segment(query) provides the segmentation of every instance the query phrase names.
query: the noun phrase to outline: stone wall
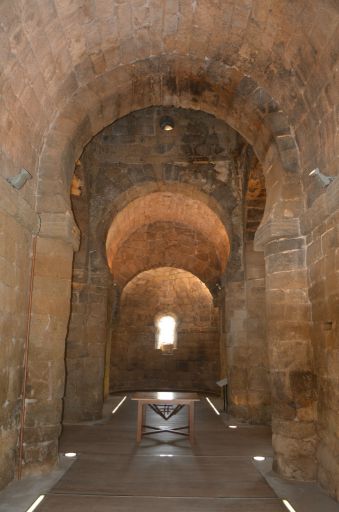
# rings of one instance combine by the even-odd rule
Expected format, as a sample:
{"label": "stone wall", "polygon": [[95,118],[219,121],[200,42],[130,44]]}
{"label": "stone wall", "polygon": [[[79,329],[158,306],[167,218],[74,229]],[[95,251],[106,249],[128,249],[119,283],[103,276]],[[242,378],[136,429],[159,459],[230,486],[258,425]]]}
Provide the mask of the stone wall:
{"label": "stone wall", "polygon": [[[112,314],[109,303],[113,281],[120,293],[128,282],[139,273],[149,269],[166,266],[181,268],[191,272],[205,283],[213,294],[217,291],[217,286],[226,267],[230,243],[232,247],[232,272],[236,273],[240,263],[242,219],[242,193],[238,188],[244,182],[247,171],[242,165],[241,154],[245,141],[224,123],[206,113],[189,110],[157,107],[137,111],[107,127],[90,142],[74,171],[83,184],[81,196],[73,197],[73,210],[82,233],[82,244],[74,263],[72,311],[67,342],[67,380],[64,415],[65,421],[99,418],[103,396],[103,382],[109,347],[106,343]],[[165,115],[172,116],[176,127],[172,132],[165,133],[160,127],[160,120]],[[89,377],[88,367],[93,369]]]}
{"label": "stone wall", "polygon": [[265,269],[264,256],[262,252],[255,252],[253,249],[253,242],[247,241],[245,245],[245,279],[246,301],[246,322],[247,342],[249,351],[248,362],[248,391],[249,417],[252,422],[259,423],[271,423],[271,405],[270,372],[268,354],[266,323]]}
{"label": "stone wall", "polygon": [[317,406],[317,430],[320,440],[317,451],[318,467],[318,478],[323,485],[330,490],[332,495],[339,499],[339,446],[338,442],[339,408],[339,261],[339,182],[337,178],[326,190],[322,190],[318,198],[303,217],[303,227],[307,235],[307,257],[309,285],[309,295],[312,307],[312,322],[311,337],[313,345],[318,397]]}
{"label": "stone wall", "polygon": [[114,276],[117,282],[125,284],[141,270],[155,268],[163,266],[178,266],[194,273],[199,279],[213,287],[221,275],[221,265],[213,245],[209,240],[198,231],[183,224],[171,222],[156,222],[141,227],[132,234],[125,243],[121,244],[114,260]]}
{"label": "stone wall", "polygon": [[230,275],[225,287],[225,327],[226,333],[224,345],[227,353],[227,366],[226,371],[229,381],[229,391],[230,413],[235,416],[251,423],[271,423],[271,406],[268,353],[266,329],[265,271],[263,253],[253,251],[253,241],[246,241],[244,249],[244,272],[241,274],[242,278],[232,279]]}
{"label": "stone wall", "polygon": [[[24,373],[24,352],[27,330],[27,322],[29,295],[31,239],[30,226],[26,225],[23,218],[15,218],[2,208],[4,196],[1,196],[0,205],[0,327],[1,331],[0,340],[0,359],[1,363],[0,380],[0,489],[13,479],[17,465],[19,438],[20,420],[22,412],[22,389]],[[13,200],[17,200],[9,186],[0,183],[0,194],[13,195]],[[29,212],[27,207],[25,214]]]}
{"label": "stone wall", "polygon": [[109,313],[109,301],[112,282],[107,266],[99,269],[92,265],[91,256],[89,250],[90,238],[90,197],[88,184],[89,178],[79,162],[75,170],[75,175],[81,185],[80,194],[72,197],[73,211],[82,234],[81,239],[80,249],[75,255],[73,267],[71,313],[66,342],[66,384],[63,415],[63,422],[98,419],[102,412],[105,354],[111,317]]}
{"label": "stone wall", "polygon": [[[285,475],[307,477],[312,473],[301,469],[305,448],[303,427],[310,426],[309,445],[314,444],[313,421],[314,386],[310,334],[318,359],[327,363],[317,369],[321,445],[319,452],[321,482],[334,494],[337,471],[335,459],[337,440],[332,411],[337,409],[329,395],[335,387],[333,364],[336,358],[335,324],[338,311],[329,314],[321,304],[333,312],[338,288],[336,277],[324,262],[333,258],[333,250],[324,249],[332,220],[326,225],[327,214],[301,233],[299,219],[305,205],[311,206],[323,193],[308,173],[315,166],[334,176],[338,173],[338,3],[332,0],[309,0],[272,2],[269,9],[261,0],[231,0],[226,7],[223,2],[133,2],[126,0],[111,3],[94,1],[84,8],[83,2],[46,1],[20,2],[4,0],[0,4],[1,31],[0,52],[2,65],[0,107],[1,177],[14,176],[23,165],[40,179],[28,183],[18,195],[41,212],[65,214],[69,205],[69,184],[75,162],[91,138],[115,120],[135,110],[153,105],[173,105],[198,109],[220,116],[251,143],[265,168],[268,199],[266,224],[258,237],[266,251],[266,286],[268,334],[271,362],[274,402],[280,403],[275,412],[278,419],[274,443]],[[8,350],[9,331],[16,340],[22,340],[23,323],[18,305],[27,293],[27,281],[21,268],[29,268],[28,234],[33,229],[20,227],[27,211],[17,197],[6,212],[14,222],[6,219],[6,225],[14,227],[9,235],[5,226],[6,251],[12,255],[18,239],[21,249],[15,276],[15,291],[6,284],[13,276],[13,267],[5,257],[2,262],[4,318],[8,312],[20,321],[2,324],[1,339],[10,370],[4,370],[5,389],[9,373],[20,375],[13,378],[16,397],[21,384],[20,366],[21,348],[12,355]],[[38,351],[44,360],[52,363],[57,358],[41,340],[46,336],[60,351],[68,316],[68,292],[66,284],[60,301],[50,293],[50,285],[60,290],[59,279],[67,281],[70,257],[68,253],[66,274],[38,280],[38,291],[46,304],[43,317],[35,325]],[[44,400],[32,423],[37,434],[45,418]],[[63,373],[58,371],[49,382],[60,393]],[[182,166],[170,165],[165,176],[182,175]],[[216,186],[210,196],[222,202],[228,197]],[[56,324],[48,321],[60,305],[63,311]],[[300,386],[312,399],[300,406]],[[303,235],[307,236],[308,261],[312,268],[307,269]],[[295,261],[285,257],[294,245]],[[40,465],[42,451],[32,455]],[[298,319],[298,326],[290,318],[291,310]],[[56,262],[51,249],[47,261]],[[285,443],[293,429],[293,443]],[[1,201],[9,196],[1,188]],[[25,213],[17,223],[17,210]],[[147,175],[147,169],[141,168],[141,179]],[[298,358],[287,357],[298,350]],[[319,310],[323,311],[322,319],[316,318]],[[310,331],[311,310],[314,323]],[[296,469],[293,459],[300,458]],[[320,257],[311,254],[322,250]],[[19,301],[13,304],[13,293]],[[57,433],[53,434],[55,448]]]}
{"label": "stone wall", "polygon": [[[217,309],[213,305],[211,294],[203,283],[189,272],[167,267],[147,271],[140,274],[126,286],[121,298],[120,313],[112,337],[111,362],[111,391],[153,389],[170,389],[219,392],[215,383],[219,378],[219,349]],[[171,313],[175,315],[178,323],[177,334],[177,347],[171,355],[165,355],[155,347],[155,317],[162,313]]]}
{"label": "stone wall", "polygon": [[[61,431],[63,400],[65,389],[65,341],[69,318],[71,295],[71,283],[73,252],[77,244],[73,246],[71,239],[54,238],[39,236],[37,240],[32,300],[31,324],[30,333],[27,371],[27,383],[25,397],[25,420],[22,469],[24,475],[37,472],[48,471],[58,463],[58,441]],[[66,222],[63,214],[60,224],[55,222],[57,229]]]}
{"label": "stone wall", "polygon": [[64,342],[66,334],[70,302],[71,271],[73,252],[77,245],[76,236],[77,231],[71,215],[37,215],[22,193],[11,188],[4,181],[0,181],[1,255],[1,320],[2,330],[0,342],[2,366],[0,388],[2,392],[1,422],[0,485],[4,485],[12,479],[15,473],[19,475],[34,471],[48,470],[58,461],[58,444],[64,388]]}

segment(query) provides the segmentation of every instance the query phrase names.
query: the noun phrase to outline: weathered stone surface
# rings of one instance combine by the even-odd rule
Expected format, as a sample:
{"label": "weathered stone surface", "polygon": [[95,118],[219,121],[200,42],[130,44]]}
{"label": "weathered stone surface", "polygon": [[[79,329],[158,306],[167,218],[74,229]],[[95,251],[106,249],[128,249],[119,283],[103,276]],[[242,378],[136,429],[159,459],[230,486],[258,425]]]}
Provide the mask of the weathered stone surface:
{"label": "weathered stone surface", "polygon": [[[291,353],[295,334],[298,342],[312,340],[314,367],[307,365],[299,370],[317,374],[319,445],[319,481],[338,498],[337,376],[338,304],[338,245],[333,229],[338,234],[338,179],[325,189],[308,173],[316,166],[329,175],[338,175],[338,7],[336,2],[309,0],[272,2],[269,6],[261,0],[231,0],[227,3],[208,0],[201,2],[113,2],[93,1],[84,10],[78,1],[16,2],[5,0],[0,5],[0,57],[2,68],[0,81],[1,205],[6,220],[0,230],[0,351],[2,364],[0,389],[9,389],[10,403],[3,412],[9,451],[1,455],[0,486],[13,474],[14,459],[10,451],[15,444],[17,417],[12,415],[21,385],[30,265],[30,233],[36,229],[36,210],[42,214],[44,235],[47,216],[63,215],[70,208],[69,191],[74,164],[91,138],[114,121],[134,111],[154,105],[175,106],[209,112],[226,121],[252,145],[264,168],[267,196],[264,219],[256,237],[257,247],[262,248],[268,240],[307,235],[307,267],[299,271],[292,268],[266,275],[267,299],[276,302],[275,313],[268,321],[268,342],[277,345],[291,337]],[[244,279],[238,262],[243,256],[241,239],[252,240],[259,216],[258,212],[237,209],[238,197],[219,184],[212,191],[208,165],[200,174],[195,168],[191,173],[220,207],[220,220],[224,221],[225,204],[233,211],[228,279]],[[128,182],[154,192],[162,175],[167,186],[173,184],[183,170],[182,162],[173,162],[167,167],[129,161],[120,176],[122,188],[109,183],[113,198],[120,194]],[[66,325],[68,318],[67,293],[61,292],[65,305],[63,314],[61,300],[54,306],[50,287],[60,290],[55,280],[39,275],[35,304],[46,302],[38,316],[47,327],[50,314]],[[192,127],[183,146],[186,156],[206,156],[206,143],[214,148],[210,155],[217,160],[223,141]],[[252,303],[249,319],[241,310],[240,300],[236,300],[228,341],[231,346],[244,343],[249,326],[261,328]],[[302,464],[306,475],[311,475],[308,457],[297,460],[297,445],[285,457],[279,453],[279,466],[286,475],[302,476]],[[90,249],[91,271],[100,268],[105,254],[102,242],[107,225],[104,220],[98,229],[98,244]],[[16,175],[23,166],[34,176],[20,191],[10,189],[4,179]],[[56,450],[56,442],[50,448],[32,449],[30,461],[43,465]],[[311,303],[312,316],[305,314],[305,296],[294,314],[287,300],[288,293],[294,307],[300,290],[305,290]],[[157,144],[158,155],[170,154],[172,145],[162,133]],[[135,144],[139,138],[136,133],[120,130],[119,143]],[[237,191],[247,189],[243,171],[240,167],[234,175]],[[53,343],[63,338],[63,330],[51,322]],[[147,125],[139,135],[145,146],[154,133]],[[43,351],[42,332],[35,322],[34,329],[39,341],[33,352]],[[78,314],[86,301],[85,294],[73,304]],[[117,210],[139,195],[126,194]],[[103,308],[101,318],[97,308],[92,318],[107,320],[107,310]],[[52,347],[48,347],[38,360],[49,360]],[[234,229],[244,221],[247,237]],[[228,168],[215,165],[219,175],[224,176]],[[72,232],[62,227],[63,236],[73,239]],[[87,282],[87,269],[76,284]],[[59,360],[62,350],[58,342],[55,357]],[[41,265],[41,272],[49,273],[48,264]],[[277,311],[281,304],[284,314],[279,320]],[[285,293],[284,300],[278,299],[276,291]],[[268,265],[280,265],[274,256]],[[307,414],[308,406],[296,410]],[[260,279],[254,267],[252,277]],[[81,253],[86,261],[89,250]],[[243,361],[241,353],[233,359]],[[291,469],[288,458],[294,459]]]}
{"label": "weathered stone surface", "polygon": [[[112,337],[111,366],[111,390],[156,389],[185,389],[217,392],[216,381],[219,377],[218,358],[219,347],[217,325],[217,311],[213,304],[211,294],[203,283],[195,276],[182,270],[164,267],[142,273],[129,283],[122,294],[119,319]],[[177,319],[177,346],[172,355],[164,355],[161,351],[156,349],[156,338],[155,319],[158,314],[173,313]]]}
{"label": "weathered stone surface", "polygon": [[339,497],[338,472],[338,466],[337,462],[339,454],[338,439],[338,423],[339,389],[338,374],[339,370],[338,349],[338,329],[339,307],[338,297],[339,273],[335,262],[338,249],[338,201],[333,202],[332,198],[338,195],[338,180],[335,180],[327,190],[315,201],[303,219],[303,225],[308,237],[307,258],[309,269],[310,296],[312,307],[313,328],[311,334],[315,355],[315,366],[317,374],[318,390],[318,428],[320,440],[317,453],[319,463],[318,470],[319,481],[329,490],[333,496]]}
{"label": "weathered stone surface", "polygon": [[225,329],[227,333],[226,343],[227,359],[225,371],[229,379],[229,397],[231,413],[245,420],[255,423],[266,423],[270,421],[271,413],[271,401],[269,385],[268,356],[266,341],[265,302],[265,273],[263,253],[253,251],[253,242],[247,241],[245,248],[244,267],[245,265],[244,280],[239,282],[228,282],[225,288]]}

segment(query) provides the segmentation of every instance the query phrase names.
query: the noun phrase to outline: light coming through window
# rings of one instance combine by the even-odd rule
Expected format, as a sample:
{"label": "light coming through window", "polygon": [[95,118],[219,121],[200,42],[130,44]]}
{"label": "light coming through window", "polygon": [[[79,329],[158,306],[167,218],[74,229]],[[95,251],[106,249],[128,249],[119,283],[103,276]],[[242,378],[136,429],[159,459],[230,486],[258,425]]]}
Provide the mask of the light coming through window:
{"label": "light coming through window", "polygon": [[168,351],[175,348],[176,340],[176,325],[177,323],[175,317],[171,315],[161,315],[156,319],[157,337],[157,341],[156,345],[158,349],[160,349],[164,351]]}

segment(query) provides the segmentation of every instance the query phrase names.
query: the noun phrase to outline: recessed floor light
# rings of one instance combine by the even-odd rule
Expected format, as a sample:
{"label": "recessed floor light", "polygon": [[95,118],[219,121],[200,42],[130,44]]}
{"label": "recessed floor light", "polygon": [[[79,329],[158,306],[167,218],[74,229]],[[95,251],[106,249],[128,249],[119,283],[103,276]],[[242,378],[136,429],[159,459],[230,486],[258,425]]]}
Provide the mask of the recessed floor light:
{"label": "recessed floor light", "polygon": [[253,459],[257,461],[264,461],[265,459],[265,457],[263,456],[254,456]]}
{"label": "recessed floor light", "polygon": [[296,512],[295,510],[289,502],[285,499],[282,500],[287,509],[291,512]]}
{"label": "recessed floor light", "polygon": [[236,429],[239,427],[235,425],[228,425],[228,428],[232,429]]}
{"label": "recessed floor light", "polygon": [[213,409],[217,415],[220,415],[220,413],[216,408],[209,398],[207,396],[206,399],[207,401]]}
{"label": "recessed floor light", "polygon": [[40,495],[37,499],[26,511],[27,512],[33,512],[42,501],[45,497],[45,495]]}
{"label": "recessed floor light", "polygon": [[127,396],[125,396],[112,411],[112,414],[114,414],[119,408],[123,403],[126,400]]}
{"label": "recessed floor light", "polygon": [[66,456],[64,457],[72,458],[76,457],[77,453],[76,455],[76,452],[68,452],[64,454]]}

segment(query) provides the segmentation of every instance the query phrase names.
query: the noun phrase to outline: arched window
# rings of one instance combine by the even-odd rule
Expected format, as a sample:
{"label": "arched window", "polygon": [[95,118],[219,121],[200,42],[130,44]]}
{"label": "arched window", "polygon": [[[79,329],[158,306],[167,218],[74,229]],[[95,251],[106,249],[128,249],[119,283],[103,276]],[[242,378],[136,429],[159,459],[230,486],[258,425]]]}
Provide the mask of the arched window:
{"label": "arched window", "polygon": [[161,350],[165,353],[170,353],[176,348],[177,330],[177,321],[174,315],[168,314],[157,315],[155,323],[156,325],[156,348]]}

